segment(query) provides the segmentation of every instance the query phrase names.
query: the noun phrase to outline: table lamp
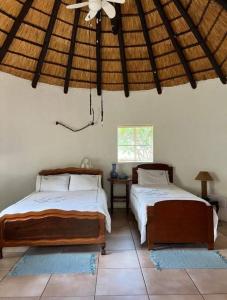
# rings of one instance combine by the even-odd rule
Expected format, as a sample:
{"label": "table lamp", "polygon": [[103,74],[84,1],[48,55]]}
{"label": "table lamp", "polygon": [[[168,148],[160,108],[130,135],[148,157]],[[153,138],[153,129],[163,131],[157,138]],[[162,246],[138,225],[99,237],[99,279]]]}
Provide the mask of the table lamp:
{"label": "table lamp", "polygon": [[196,177],[195,176],[195,180],[200,180],[201,182],[201,197],[206,200],[209,200],[207,194],[207,181],[212,181],[213,179],[211,175],[210,176],[209,172],[205,171],[200,171]]}

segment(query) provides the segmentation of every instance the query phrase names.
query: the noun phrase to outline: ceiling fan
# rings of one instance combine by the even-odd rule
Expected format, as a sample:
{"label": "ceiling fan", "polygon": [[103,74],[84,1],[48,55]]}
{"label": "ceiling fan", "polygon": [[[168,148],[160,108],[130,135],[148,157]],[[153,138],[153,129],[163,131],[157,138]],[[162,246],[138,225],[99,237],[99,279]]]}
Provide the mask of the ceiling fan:
{"label": "ceiling fan", "polygon": [[80,3],[78,3],[70,5],[67,6],[68,9],[75,9],[87,6],[89,7],[89,12],[84,20],[89,21],[94,18],[102,8],[110,19],[114,18],[116,15],[116,11],[114,6],[110,3],[109,2],[121,4],[125,4],[125,0],[88,0],[88,1]]}

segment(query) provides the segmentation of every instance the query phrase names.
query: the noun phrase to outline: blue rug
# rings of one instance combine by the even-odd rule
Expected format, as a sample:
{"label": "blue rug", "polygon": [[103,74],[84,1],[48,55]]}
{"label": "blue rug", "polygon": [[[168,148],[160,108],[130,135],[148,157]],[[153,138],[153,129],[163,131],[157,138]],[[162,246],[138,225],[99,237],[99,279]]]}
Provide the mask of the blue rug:
{"label": "blue rug", "polygon": [[67,253],[60,250],[62,249],[58,247],[56,248],[33,248],[28,250],[25,254],[18,262],[13,269],[9,274],[11,276],[37,275],[46,274],[55,274],[78,273],[83,273],[94,274],[96,270],[97,255],[93,253],[75,253],[71,252]]}
{"label": "blue rug", "polygon": [[161,270],[162,269],[227,269],[227,259],[222,256],[218,251],[213,251],[204,249],[182,250],[174,250],[168,249],[170,250],[156,250],[152,251],[150,256],[157,269]]}

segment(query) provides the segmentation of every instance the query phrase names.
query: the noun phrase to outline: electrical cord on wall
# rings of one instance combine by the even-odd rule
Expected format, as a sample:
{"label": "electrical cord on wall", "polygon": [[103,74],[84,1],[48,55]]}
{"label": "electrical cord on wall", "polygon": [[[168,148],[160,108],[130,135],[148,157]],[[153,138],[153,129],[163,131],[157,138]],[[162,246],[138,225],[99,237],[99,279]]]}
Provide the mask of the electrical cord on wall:
{"label": "electrical cord on wall", "polygon": [[83,130],[91,126],[93,126],[97,124],[97,120],[95,123],[94,118],[94,110],[92,107],[92,121],[87,124],[84,126],[78,129],[74,129],[70,126],[65,124],[62,122],[57,121],[56,124],[57,125],[59,125],[73,132],[78,132]]}

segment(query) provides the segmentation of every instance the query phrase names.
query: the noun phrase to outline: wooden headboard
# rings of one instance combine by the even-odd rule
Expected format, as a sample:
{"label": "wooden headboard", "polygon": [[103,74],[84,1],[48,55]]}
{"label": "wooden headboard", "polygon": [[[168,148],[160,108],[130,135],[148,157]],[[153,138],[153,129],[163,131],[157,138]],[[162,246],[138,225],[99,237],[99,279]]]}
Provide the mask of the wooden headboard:
{"label": "wooden headboard", "polygon": [[39,175],[41,175],[45,176],[52,175],[69,174],[78,174],[95,175],[101,175],[103,178],[103,171],[99,169],[89,169],[83,168],[69,167],[67,168],[51,169],[39,171]]}
{"label": "wooden headboard", "polygon": [[170,166],[166,164],[154,163],[150,163],[152,164],[142,164],[137,166],[132,169],[132,183],[137,184],[138,182],[138,176],[137,172],[138,168],[150,170],[163,170],[168,171],[169,176],[169,180],[172,184],[173,182],[173,167]]}

